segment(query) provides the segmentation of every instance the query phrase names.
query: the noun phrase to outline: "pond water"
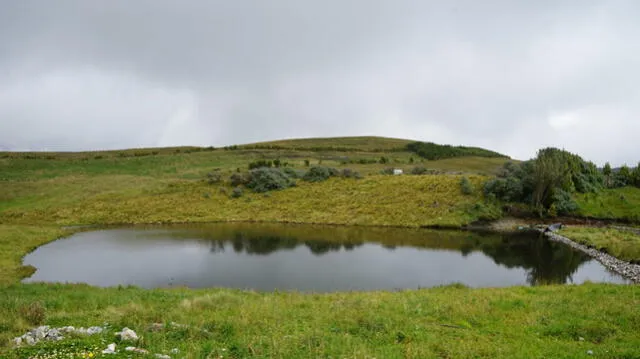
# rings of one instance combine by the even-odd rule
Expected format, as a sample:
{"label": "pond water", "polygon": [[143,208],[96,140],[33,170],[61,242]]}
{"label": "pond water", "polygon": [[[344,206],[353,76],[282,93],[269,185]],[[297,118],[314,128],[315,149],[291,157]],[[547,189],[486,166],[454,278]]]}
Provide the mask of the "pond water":
{"label": "pond water", "polygon": [[557,283],[580,283],[584,281],[626,283],[623,278],[609,271],[598,262],[567,246],[541,238],[536,234],[501,235],[454,231],[437,231],[413,229],[256,224],[210,224],[193,226],[137,227],[99,230],[81,233],[44,245],[25,257],[24,263],[38,268],[35,274],[24,282],[81,282],[99,286],[134,285],[147,288],[179,286],[194,287],[225,287],[264,290],[334,291],[420,288],[459,283],[474,287],[487,287]]}

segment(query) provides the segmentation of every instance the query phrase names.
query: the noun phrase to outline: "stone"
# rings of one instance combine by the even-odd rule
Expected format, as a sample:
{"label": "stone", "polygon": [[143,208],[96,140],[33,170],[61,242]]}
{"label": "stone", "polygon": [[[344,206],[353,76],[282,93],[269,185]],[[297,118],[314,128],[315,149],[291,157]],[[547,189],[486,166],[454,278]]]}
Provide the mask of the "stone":
{"label": "stone", "polygon": [[173,354],[177,354],[179,353],[179,349],[178,348],[174,348],[169,351]]}
{"label": "stone", "polygon": [[28,345],[35,345],[36,343],[36,342],[35,338],[30,335],[26,335],[28,336],[24,337],[25,340]]}
{"label": "stone", "polygon": [[47,340],[58,341],[64,339],[64,338],[59,330],[55,328],[51,329],[46,333],[46,338]]}
{"label": "stone", "polygon": [[16,346],[20,346],[22,345],[22,341],[23,341],[21,337],[17,337],[13,339],[15,347]]}
{"label": "stone", "polygon": [[61,328],[60,327],[60,331],[64,332],[65,333],[71,333],[75,332],[75,328],[72,326],[66,326]]}
{"label": "stone", "polygon": [[592,350],[588,350],[586,353],[589,355],[593,355],[593,351]]}
{"label": "stone", "polygon": [[115,354],[116,352],[116,344],[114,343],[112,343],[108,345],[107,348],[102,351],[103,354]]}
{"label": "stone", "polygon": [[87,329],[87,334],[90,335],[102,333],[103,329],[102,327],[94,326]]}
{"label": "stone", "polygon": [[150,353],[148,351],[144,349],[131,346],[125,348],[125,351],[132,352],[140,354],[146,354]]}
{"label": "stone", "polygon": [[49,329],[49,327],[47,326],[40,326],[34,330],[34,335],[37,340],[41,340],[45,338]]}
{"label": "stone", "polygon": [[582,337],[579,337],[578,339],[579,341],[583,341],[586,340]]}
{"label": "stone", "polygon": [[117,335],[121,340],[126,341],[136,341],[139,339],[137,334],[132,330],[126,327],[124,328],[123,328],[121,332],[116,333],[116,337]]}
{"label": "stone", "polygon": [[155,356],[156,358],[161,359],[170,359],[172,358],[168,355],[156,353]]}

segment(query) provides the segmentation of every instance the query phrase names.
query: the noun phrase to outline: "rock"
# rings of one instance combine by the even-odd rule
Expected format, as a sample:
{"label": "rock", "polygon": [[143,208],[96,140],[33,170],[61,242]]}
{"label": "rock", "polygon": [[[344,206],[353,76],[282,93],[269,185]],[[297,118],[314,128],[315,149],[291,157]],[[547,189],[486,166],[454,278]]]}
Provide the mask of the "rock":
{"label": "rock", "polygon": [[155,356],[156,358],[161,359],[170,359],[172,358],[168,355],[156,353]]}
{"label": "rock", "polygon": [[130,346],[125,348],[125,351],[137,353],[142,354],[147,354],[149,353],[147,350],[140,348]]}
{"label": "rock", "polygon": [[28,335],[24,337],[24,338],[27,344],[33,346],[31,345],[35,345],[37,341],[36,340],[35,338],[30,335]]}
{"label": "rock", "polygon": [[36,340],[41,340],[45,338],[49,329],[49,327],[47,326],[41,326],[37,328],[36,328],[33,333]]}
{"label": "rock", "polygon": [[593,355],[593,351],[592,350],[588,350],[586,353],[589,355]]}
{"label": "rock", "polygon": [[123,328],[121,332],[116,333],[116,337],[117,335],[121,340],[126,341],[136,341],[139,339],[137,334],[132,330],[126,327],[124,328]]}
{"label": "rock", "polygon": [[103,330],[103,328],[102,327],[95,326],[88,328],[87,331],[86,331],[88,335],[98,334],[102,332]]}
{"label": "rock", "polygon": [[550,225],[543,231],[546,232],[555,232],[563,228],[563,224],[561,223],[555,223]]}
{"label": "rock", "polygon": [[116,344],[114,343],[112,343],[108,345],[107,348],[102,351],[103,354],[115,354],[116,352]]}
{"label": "rock", "polygon": [[72,326],[67,326],[60,328],[60,331],[66,333],[71,333],[75,332],[75,328]]}
{"label": "rock", "polygon": [[13,339],[14,345],[18,347],[22,345],[22,341],[23,341],[21,337],[17,337]]}
{"label": "rock", "polygon": [[53,328],[54,329],[50,329],[46,334],[46,338],[47,340],[58,341],[64,339],[59,329]]}
{"label": "rock", "polygon": [[583,341],[586,340],[582,337],[579,337],[578,339],[579,341]]}
{"label": "rock", "polygon": [[173,354],[177,354],[179,353],[179,349],[178,348],[174,348],[169,351]]}

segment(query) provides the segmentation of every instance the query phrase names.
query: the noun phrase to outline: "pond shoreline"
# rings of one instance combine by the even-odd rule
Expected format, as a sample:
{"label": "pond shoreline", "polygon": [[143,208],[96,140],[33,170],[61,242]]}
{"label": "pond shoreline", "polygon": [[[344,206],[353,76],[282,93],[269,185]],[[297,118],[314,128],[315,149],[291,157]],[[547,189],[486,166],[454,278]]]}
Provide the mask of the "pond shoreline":
{"label": "pond shoreline", "polygon": [[630,280],[636,284],[640,284],[640,265],[633,264],[619,259],[611,255],[578,243],[568,238],[556,233],[538,229],[541,233],[551,240],[565,244],[586,254],[595,259],[608,269]]}

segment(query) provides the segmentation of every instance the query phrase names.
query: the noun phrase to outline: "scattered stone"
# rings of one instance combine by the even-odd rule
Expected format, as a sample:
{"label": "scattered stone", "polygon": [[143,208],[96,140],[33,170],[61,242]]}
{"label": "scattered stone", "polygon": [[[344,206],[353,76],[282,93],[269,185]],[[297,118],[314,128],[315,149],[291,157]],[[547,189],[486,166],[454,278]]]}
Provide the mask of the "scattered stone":
{"label": "scattered stone", "polygon": [[14,345],[18,347],[22,345],[22,337],[17,337],[13,339],[14,343]]}
{"label": "scattered stone", "polygon": [[114,343],[112,343],[108,345],[107,348],[102,351],[103,354],[115,354],[116,352],[116,344]]}
{"label": "scattered stone", "polygon": [[130,346],[125,348],[125,351],[132,352],[140,354],[147,354],[149,353],[147,350],[140,348]]}
{"label": "scattered stone", "polygon": [[578,339],[579,341],[583,341],[586,340],[582,337],[579,337]]}
{"label": "scattered stone", "polygon": [[178,348],[174,348],[169,351],[173,354],[177,354],[179,353],[179,349]]}
{"label": "scattered stone", "polygon": [[589,355],[593,355],[593,351],[592,350],[588,350],[586,353]]}
{"label": "scattered stone", "polygon": [[126,327],[124,328],[123,328],[121,332],[116,333],[116,336],[120,338],[121,340],[126,341],[137,341],[139,338],[137,334],[132,330]]}
{"label": "scattered stone", "polygon": [[172,358],[168,355],[156,353],[155,356],[156,358],[161,359],[170,359]]}

